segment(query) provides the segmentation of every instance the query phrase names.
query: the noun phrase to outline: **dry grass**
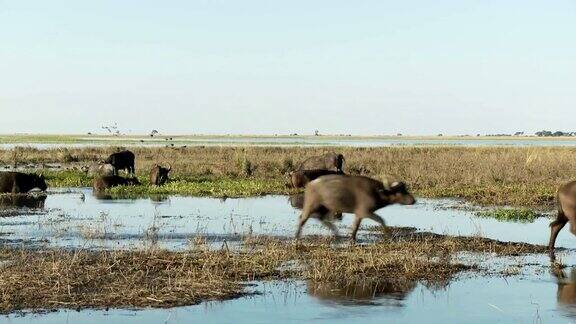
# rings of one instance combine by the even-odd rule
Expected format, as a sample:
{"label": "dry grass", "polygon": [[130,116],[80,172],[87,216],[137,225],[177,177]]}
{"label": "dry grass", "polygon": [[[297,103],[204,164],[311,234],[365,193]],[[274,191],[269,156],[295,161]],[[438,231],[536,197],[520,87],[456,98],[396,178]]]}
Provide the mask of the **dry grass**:
{"label": "dry grass", "polygon": [[[509,148],[503,147],[481,148],[451,147],[324,148],[233,147],[147,148],[149,147],[131,148],[137,155],[137,171],[144,180],[153,163],[171,162],[174,167],[173,177],[179,180],[193,182],[199,179],[224,179],[239,181],[244,179],[275,180],[273,187],[265,189],[273,193],[284,192],[285,173],[308,157],[331,151],[342,152],[346,158],[346,170],[353,174],[362,174],[378,178],[401,179],[407,182],[420,197],[461,197],[480,204],[527,206],[550,206],[554,199],[554,194],[558,185],[574,178],[573,172],[576,168],[576,149],[547,147],[529,148]],[[78,167],[92,161],[100,160],[113,151],[113,148],[94,148],[41,150],[19,148],[17,154],[9,150],[0,151],[0,163],[11,165],[15,156],[29,163],[62,163]]]}
{"label": "dry grass", "polygon": [[245,294],[243,282],[253,280],[278,279],[302,279],[330,284],[359,284],[369,282],[384,285],[402,285],[406,283],[423,282],[429,285],[447,283],[457,273],[472,267],[450,261],[457,252],[469,251],[511,254],[541,252],[543,248],[526,244],[509,244],[483,239],[469,239],[410,233],[399,229],[393,231],[394,239],[367,245],[349,245],[334,247],[327,241],[288,242],[268,237],[247,239],[241,248],[233,250],[226,248],[215,250],[208,248],[201,239],[196,239],[191,249],[184,252],[172,252],[161,250],[111,251],[73,251],[57,249],[38,251],[5,248],[0,251],[1,268],[0,285],[0,312],[5,313],[22,310],[47,310],[59,308],[71,309],[121,307],[170,307],[196,304],[202,301],[229,299]]}

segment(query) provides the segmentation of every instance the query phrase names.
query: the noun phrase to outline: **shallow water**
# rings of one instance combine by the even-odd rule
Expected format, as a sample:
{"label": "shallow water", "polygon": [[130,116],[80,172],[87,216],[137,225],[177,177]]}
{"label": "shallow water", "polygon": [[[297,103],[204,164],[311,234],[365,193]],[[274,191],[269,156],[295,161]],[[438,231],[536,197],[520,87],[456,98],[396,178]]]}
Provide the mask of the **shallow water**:
{"label": "shallow water", "polygon": [[436,146],[440,145],[481,147],[488,146],[509,146],[528,147],[551,146],[576,146],[576,139],[544,139],[528,138],[492,139],[482,138],[478,139],[472,138],[461,139],[449,138],[445,139],[391,138],[357,138],[351,137],[331,138],[321,137],[317,138],[309,137],[296,137],[292,138],[286,137],[220,137],[204,138],[191,138],[179,139],[169,142],[154,140],[145,140],[141,143],[139,139],[134,140],[126,139],[106,139],[98,141],[88,138],[84,139],[86,143],[0,143],[0,149],[11,149],[17,146],[27,146],[42,149],[60,148],[67,147],[72,148],[114,146],[120,145],[125,146],[154,146],[161,147],[172,144],[176,147],[187,146],[233,146],[237,145],[268,146],[341,146],[364,147],[411,146]]}
{"label": "shallow water", "polygon": [[413,284],[399,289],[391,286],[375,287],[360,286],[354,287],[336,287],[304,282],[279,282],[259,283],[250,289],[258,291],[263,294],[224,302],[208,302],[193,306],[168,309],[90,311],[62,311],[40,315],[30,314],[24,316],[12,315],[3,318],[6,323],[101,323],[123,323],[127,322],[148,323],[270,323],[307,322],[330,323],[349,323],[356,320],[365,323],[485,323],[491,321],[501,323],[572,323],[576,314],[576,282],[568,270],[568,278],[560,280],[545,271],[541,270],[505,278],[464,275],[446,287],[428,288],[421,284]]}
{"label": "shallow water", "polygon": [[[565,268],[563,277],[559,278],[550,272],[550,262],[546,255],[502,257],[486,254],[480,257],[480,265],[494,270],[486,274],[463,273],[445,286],[429,288],[422,284],[368,286],[364,285],[333,286],[309,282],[259,282],[249,289],[262,294],[223,302],[209,302],[194,306],[169,309],[61,311],[45,314],[12,315],[0,317],[0,321],[11,323],[109,322],[170,323],[196,322],[235,323],[297,322],[306,321],[333,323],[347,323],[351,321],[407,323],[421,322],[434,323],[458,322],[481,323],[492,321],[506,323],[572,323],[576,317],[576,268]],[[19,244],[23,240],[51,246],[106,248],[121,248],[139,246],[144,241],[172,249],[184,249],[195,236],[203,236],[217,246],[225,241],[233,244],[249,233],[291,238],[294,232],[298,212],[286,196],[268,196],[255,198],[222,200],[210,198],[178,197],[109,200],[95,198],[89,188],[50,191],[38,206],[29,201],[0,203],[0,239]],[[528,224],[504,222],[478,217],[466,209],[450,207],[463,206],[459,201],[420,199],[415,206],[390,206],[377,212],[392,226],[412,226],[421,231],[467,236],[478,235],[500,240],[545,244],[548,238],[548,219],[542,218]],[[314,234],[329,235],[329,231],[312,219],[304,230],[304,235]],[[576,239],[566,230],[559,235],[558,246],[576,248]],[[568,250],[558,254],[565,264],[576,266],[576,253]],[[339,226],[341,234],[348,234],[352,217],[345,215],[343,223]],[[516,275],[504,277],[498,273],[508,268]],[[362,231],[361,239],[368,239],[367,231]],[[369,220],[363,226],[374,225]]]}
{"label": "shallow water", "polygon": [[[186,249],[191,239],[200,236],[213,243],[237,242],[247,235],[266,235],[289,238],[293,236],[299,211],[294,208],[288,196],[268,196],[252,198],[228,199],[171,196],[162,198],[122,199],[97,199],[89,188],[73,188],[51,192],[40,201],[44,208],[10,207],[9,203],[0,206],[0,238],[15,241],[26,241],[64,247],[122,248],[140,245],[144,242],[153,243],[172,249]],[[548,218],[540,218],[532,223],[501,222],[494,219],[478,217],[471,211],[461,208],[450,208],[461,204],[453,200],[420,199],[415,206],[390,206],[378,211],[390,226],[403,226],[414,227],[419,230],[442,234],[473,236],[477,235],[498,240],[546,244],[549,236]],[[312,218],[304,227],[304,235],[313,234],[330,235],[329,231],[316,220]],[[558,237],[557,246],[576,248],[576,239],[565,229]],[[340,235],[349,235],[350,226],[353,216],[345,215],[343,221],[338,224]],[[365,219],[361,226],[366,228],[377,224]],[[360,238],[366,238],[366,231],[360,231]]]}

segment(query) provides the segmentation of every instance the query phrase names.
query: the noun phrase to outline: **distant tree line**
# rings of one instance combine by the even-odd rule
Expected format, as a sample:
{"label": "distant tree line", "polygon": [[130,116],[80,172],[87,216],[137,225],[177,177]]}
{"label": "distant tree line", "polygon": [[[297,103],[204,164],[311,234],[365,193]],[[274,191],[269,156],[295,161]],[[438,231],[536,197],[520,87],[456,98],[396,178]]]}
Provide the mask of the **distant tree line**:
{"label": "distant tree line", "polygon": [[553,132],[551,131],[543,130],[535,133],[536,136],[543,137],[551,137],[570,136],[576,136],[576,132],[569,132],[557,131]]}

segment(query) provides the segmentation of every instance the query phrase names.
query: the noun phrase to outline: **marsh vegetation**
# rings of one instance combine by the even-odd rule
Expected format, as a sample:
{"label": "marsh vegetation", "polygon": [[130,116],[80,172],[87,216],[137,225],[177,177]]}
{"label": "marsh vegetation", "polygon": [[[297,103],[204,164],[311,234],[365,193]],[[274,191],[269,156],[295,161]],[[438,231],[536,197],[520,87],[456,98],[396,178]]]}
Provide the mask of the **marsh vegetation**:
{"label": "marsh vegetation", "polygon": [[[417,196],[438,198],[443,197],[462,198],[476,204],[547,208],[552,207],[556,190],[560,184],[573,179],[573,172],[576,168],[575,150],[571,148],[549,147],[527,148],[495,147],[421,147],[344,148],[213,147],[162,148],[140,147],[131,149],[137,155],[136,172],[142,183],[147,183],[147,176],[154,163],[170,162],[173,167],[172,182],[163,187],[145,186],[113,189],[117,194],[174,194],[216,196],[246,196],[268,194],[283,194],[294,192],[288,188],[287,174],[308,157],[334,151],[341,152],[346,158],[344,167],[347,173],[365,175],[379,179],[404,180]],[[57,164],[60,168],[46,168],[46,174],[50,186],[91,186],[91,179],[78,169],[85,164],[101,160],[116,149],[112,148],[75,148],[40,150],[32,148],[18,148],[14,150],[0,150],[0,163],[10,167],[18,159],[33,167],[39,167]]]}
{"label": "marsh vegetation", "polygon": [[224,245],[219,249],[210,248],[202,238],[196,238],[186,251],[176,252],[153,248],[136,250],[105,251],[56,249],[36,250],[17,248],[1,248],[2,274],[0,281],[0,312],[5,313],[21,310],[48,310],[60,308],[76,309],[118,307],[170,307],[196,304],[202,301],[230,299],[246,293],[244,282],[256,280],[287,279],[302,279],[334,285],[353,284],[405,285],[419,281],[431,286],[446,285],[458,272],[482,270],[475,265],[461,263],[455,257],[462,252],[495,253],[499,255],[513,255],[543,252],[543,247],[520,243],[505,243],[486,239],[454,237],[413,232],[409,229],[396,228],[392,232],[393,239],[381,240],[376,244],[334,246],[330,239],[315,239],[297,242],[287,242],[271,237],[247,237],[239,248],[233,250]]}

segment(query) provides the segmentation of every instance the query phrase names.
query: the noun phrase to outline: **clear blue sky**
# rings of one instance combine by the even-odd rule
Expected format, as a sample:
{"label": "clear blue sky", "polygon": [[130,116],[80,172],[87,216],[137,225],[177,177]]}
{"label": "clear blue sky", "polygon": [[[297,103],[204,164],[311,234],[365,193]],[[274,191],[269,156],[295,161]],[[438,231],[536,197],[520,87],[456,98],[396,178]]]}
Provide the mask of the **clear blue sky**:
{"label": "clear blue sky", "polygon": [[85,133],[116,122],[124,132],[144,133],[156,128],[164,133],[248,133],[252,134],[311,133],[315,128],[324,133],[380,134],[450,134],[508,132],[523,130],[530,132],[542,129],[576,130],[576,2],[572,0],[540,1],[521,0],[383,1],[296,0],[288,1],[223,0],[165,1],[0,0],[0,133],[26,132],[43,133]]}

